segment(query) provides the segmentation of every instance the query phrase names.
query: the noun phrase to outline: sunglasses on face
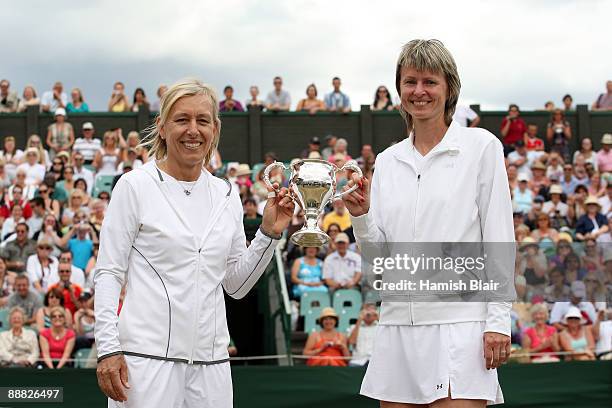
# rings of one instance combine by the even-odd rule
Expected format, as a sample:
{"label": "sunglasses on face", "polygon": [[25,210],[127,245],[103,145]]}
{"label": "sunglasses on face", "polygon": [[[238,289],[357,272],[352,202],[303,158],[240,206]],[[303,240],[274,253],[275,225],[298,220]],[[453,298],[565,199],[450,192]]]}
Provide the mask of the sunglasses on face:
{"label": "sunglasses on face", "polygon": [[38,248],[38,249],[45,250],[49,250],[53,249],[49,246],[41,246],[39,247]]}
{"label": "sunglasses on face", "polygon": [[42,190],[44,189],[39,189],[39,193],[43,194],[48,192],[48,190],[46,189]]}
{"label": "sunglasses on face", "polygon": [[67,274],[71,273],[71,270],[60,270],[59,273],[62,273]]}
{"label": "sunglasses on face", "polygon": [[50,316],[52,320],[53,319],[64,319],[65,317],[65,316],[57,314],[55,314]]}
{"label": "sunglasses on face", "polygon": [[18,234],[22,233],[20,234],[24,234],[28,231],[24,230],[18,230],[16,231]]}

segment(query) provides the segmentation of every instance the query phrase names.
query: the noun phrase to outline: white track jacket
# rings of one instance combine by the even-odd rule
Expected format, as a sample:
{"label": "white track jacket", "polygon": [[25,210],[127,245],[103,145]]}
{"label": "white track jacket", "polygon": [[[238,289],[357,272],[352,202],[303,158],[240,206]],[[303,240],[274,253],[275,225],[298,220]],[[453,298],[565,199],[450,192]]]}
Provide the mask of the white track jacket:
{"label": "white track jacket", "polygon": [[[152,160],[142,167],[122,176],[116,186],[102,226],[100,246],[95,275],[95,335],[99,360],[115,354],[124,354],[194,364],[214,364],[229,360],[227,349],[230,340],[227,327],[223,290],[236,299],[245,296],[265,270],[273,254],[277,242],[259,232],[247,250],[243,224],[243,210],[237,189],[232,189],[230,183],[206,172],[209,182],[213,206],[212,214],[201,214],[211,219],[201,241],[192,234],[186,222],[175,209],[168,195],[168,186]],[[119,317],[117,313],[120,288],[127,279],[125,299]]]}
{"label": "white track jacket", "polygon": [[[505,167],[502,144],[493,134],[481,128],[464,128],[453,121],[441,142],[426,155],[420,174],[418,174],[411,151],[413,144],[413,135],[388,148],[377,156],[374,175],[371,184],[370,212],[359,217],[351,217],[357,242],[514,242],[514,235],[511,200]],[[423,325],[473,321],[487,321],[485,330],[510,335],[510,302],[382,302],[380,324],[387,325]],[[513,276],[508,276],[508,283],[514,284]]]}

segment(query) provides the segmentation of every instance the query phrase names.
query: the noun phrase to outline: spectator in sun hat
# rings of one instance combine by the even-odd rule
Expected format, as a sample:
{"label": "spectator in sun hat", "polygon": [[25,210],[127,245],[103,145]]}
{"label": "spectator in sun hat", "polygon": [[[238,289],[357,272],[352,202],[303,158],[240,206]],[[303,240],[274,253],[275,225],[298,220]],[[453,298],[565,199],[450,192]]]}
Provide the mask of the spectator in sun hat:
{"label": "spectator in sun hat", "polygon": [[562,187],[558,184],[554,184],[550,186],[549,191],[550,200],[544,203],[542,211],[547,214],[548,214],[551,219],[551,226],[557,230],[570,224],[567,218],[569,206],[561,200],[563,192]]}
{"label": "spectator in sun hat", "polygon": [[249,189],[252,185],[251,174],[252,172],[249,165],[244,163],[237,166],[235,175],[236,179],[235,183],[236,183],[241,190],[244,185]]}
{"label": "spectator in sun hat", "polygon": [[338,332],[337,329],[339,318],[334,309],[330,307],[327,307],[322,310],[318,320],[321,327],[320,331],[310,333],[303,351],[304,355],[311,356],[320,358],[311,358],[307,361],[307,365],[312,366],[347,366],[347,361],[344,357],[350,356],[350,352],[348,348],[346,336],[342,333]]}
{"label": "spectator in sun hat", "polygon": [[540,161],[536,160],[531,167],[532,177],[530,184],[530,187],[535,194],[540,194],[540,190],[545,187],[547,187],[550,183],[549,179],[546,176],[546,165]]}
{"label": "spectator in sun hat", "polygon": [[518,182],[518,186],[514,189],[513,194],[513,201],[519,211],[526,213],[531,210],[534,193],[528,187],[528,183],[529,179],[527,174],[523,173],[520,173],[517,178]]}
{"label": "spectator in sun hat", "polygon": [[73,154],[80,153],[82,154],[84,160],[84,164],[92,164],[95,157],[96,152],[101,149],[101,143],[100,139],[94,138],[95,131],[94,126],[92,122],[85,122],[82,126],[82,137],[77,138],[74,144],[73,149]]}
{"label": "spectator in sun hat", "polygon": [[571,307],[576,307],[582,316],[589,325],[596,321],[596,312],[592,303],[585,300],[586,294],[586,285],[581,281],[578,280],[571,283],[570,288],[570,298],[569,302],[555,302],[551,311],[551,315],[550,322],[559,330],[563,330],[565,327],[563,318],[567,312]]}
{"label": "spectator in sun hat", "polygon": [[38,162],[40,157],[38,149],[31,147],[26,150],[25,155],[26,161],[17,167],[17,171],[22,170],[26,172],[25,184],[32,186],[38,186],[42,182],[45,175],[46,170],[44,166]]}
{"label": "spectator in sun hat", "polygon": [[591,327],[586,325],[587,323],[579,308],[571,306],[564,315],[563,320],[566,329],[560,333],[560,342],[562,351],[573,353],[565,357],[566,360],[595,360],[594,352],[595,344],[592,332]]}
{"label": "spectator in sun hat", "polygon": [[54,114],[55,122],[49,125],[46,138],[46,142],[49,147],[49,152],[51,159],[58,153],[62,151],[65,151],[71,148],[75,140],[74,135],[74,131],[72,125],[66,121],[66,112],[64,108],[57,108]]}
{"label": "spectator in sun hat", "polygon": [[596,239],[601,235],[609,231],[607,217],[600,213],[601,206],[598,201],[594,196],[589,196],[585,201],[586,213],[579,218],[578,218],[576,226],[576,240],[581,241],[588,239]]}
{"label": "spectator in sun hat", "polygon": [[601,141],[602,149],[596,154],[598,170],[603,173],[607,173],[612,172],[612,134],[607,133],[603,135]]}

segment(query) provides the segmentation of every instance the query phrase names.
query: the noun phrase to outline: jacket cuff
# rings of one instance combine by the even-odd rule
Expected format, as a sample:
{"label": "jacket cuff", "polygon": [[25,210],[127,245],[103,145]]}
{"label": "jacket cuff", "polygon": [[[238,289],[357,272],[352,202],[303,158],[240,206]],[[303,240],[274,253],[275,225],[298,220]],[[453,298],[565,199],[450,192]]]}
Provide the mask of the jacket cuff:
{"label": "jacket cuff", "polygon": [[112,356],[119,355],[123,355],[123,351],[115,351],[117,352],[113,352],[103,355],[104,356],[99,356],[97,360],[98,363],[107,358]]}
{"label": "jacket cuff", "polygon": [[487,302],[487,317],[484,332],[496,332],[507,336],[511,336],[511,319],[510,315],[511,307],[511,302]]}
{"label": "jacket cuff", "polygon": [[373,231],[376,227],[373,219],[369,212],[357,217],[350,215],[354,235],[362,241],[368,241],[369,231]]}
{"label": "jacket cuff", "polygon": [[277,235],[275,235],[271,233],[266,231],[260,226],[258,232],[267,237],[273,240],[280,240],[282,237],[282,233]]}

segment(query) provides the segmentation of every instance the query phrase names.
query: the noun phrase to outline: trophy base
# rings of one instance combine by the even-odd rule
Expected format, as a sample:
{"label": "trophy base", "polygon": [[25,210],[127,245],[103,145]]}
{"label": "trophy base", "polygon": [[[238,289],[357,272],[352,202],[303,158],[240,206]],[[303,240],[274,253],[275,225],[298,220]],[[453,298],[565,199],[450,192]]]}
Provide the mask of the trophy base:
{"label": "trophy base", "polygon": [[297,245],[304,247],[321,247],[328,243],[329,239],[330,239],[328,235],[322,231],[299,230],[290,237],[291,242]]}

